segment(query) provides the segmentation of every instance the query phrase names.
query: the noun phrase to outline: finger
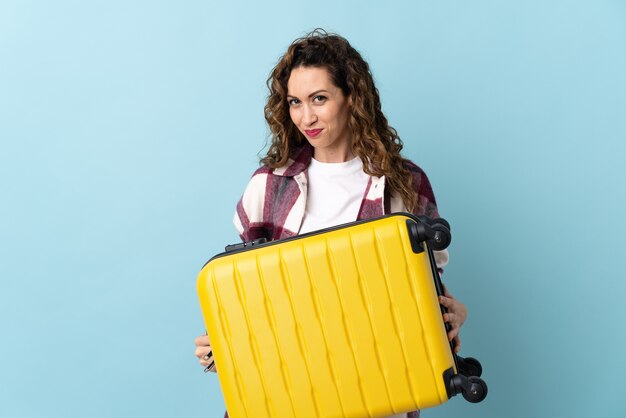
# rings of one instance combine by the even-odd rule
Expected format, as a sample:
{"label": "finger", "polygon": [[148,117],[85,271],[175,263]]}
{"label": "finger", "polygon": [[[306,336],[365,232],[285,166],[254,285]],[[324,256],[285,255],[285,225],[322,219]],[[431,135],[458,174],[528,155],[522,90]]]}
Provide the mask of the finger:
{"label": "finger", "polygon": [[446,308],[450,308],[453,304],[455,302],[451,299],[445,296],[440,296],[439,299],[440,304],[446,307]]}
{"label": "finger", "polygon": [[456,300],[446,298],[441,300],[441,304],[449,311],[447,312],[456,316],[456,321],[461,325],[465,320],[467,316],[467,310],[464,305]]}
{"label": "finger", "polygon": [[448,323],[452,326],[456,327],[460,327],[461,325],[461,319],[459,315],[453,312],[449,312],[443,315],[444,322]]}
{"label": "finger", "polygon": [[452,312],[448,312],[444,314],[443,315],[444,322],[455,322],[456,316],[458,316],[454,313]]}
{"label": "finger", "polygon": [[210,363],[214,362],[214,359],[212,351],[208,351],[208,352],[201,356],[198,356],[200,363],[206,366],[212,364]]}
{"label": "finger", "polygon": [[442,305],[450,310],[457,310],[458,308],[458,302],[456,299],[449,297],[444,296],[440,296],[439,300],[441,305]]}
{"label": "finger", "polygon": [[211,372],[212,372],[216,373],[217,371],[216,367],[214,362],[212,362],[204,368],[204,373]]}
{"label": "finger", "polygon": [[203,366],[206,367],[214,365],[214,359],[212,358],[210,360],[206,360],[202,359],[198,362]]}
{"label": "finger", "polygon": [[460,328],[455,326],[454,325],[448,333],[448,337],[449,341],[451,341],[460,334],[459,333]]}
{"label": "finger", "polygon": [[195,356],[199,358],[201,358],[203,357],[212,351],[211,347],[209,346],[200,346],[202,347],[197,347],[195,351]]}
{"label": "finger", "polygon": [[197,346],[206,346],[210,345],[210,343],[208,335],[201,335],[194,340],[194,344]]}
{"label": "finger", "polygon": [[461,346],[461,341],[458,335],[455,338],[455,346],[454,351],[455,353],[459,353]]}

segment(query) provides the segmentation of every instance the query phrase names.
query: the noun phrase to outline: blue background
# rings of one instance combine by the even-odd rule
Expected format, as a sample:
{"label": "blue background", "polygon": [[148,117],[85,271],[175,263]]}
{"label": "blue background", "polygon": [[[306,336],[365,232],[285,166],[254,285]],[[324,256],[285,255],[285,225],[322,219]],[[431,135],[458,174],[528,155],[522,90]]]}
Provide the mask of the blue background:
{"label": "blue background", "polygon": [[426,417],[626,417],[624,272],[626,119],[626,2],[614,0],[446,1],[345,2],[73,1],[1,0],[0,5],[0,281],[0,417],[220,417],[224,406],[216,375],[204,375],[193,354],[193,338],[204,330],[195,290],[196,274],[206,259],[237,238],[231,223],[233,208],[257,162],[268,132],[263,119],[266,76],[291,41],[318,25],[346,36],[371,64],[387,117],[405,141],[405,155],[426,169],[435,189],[441,212],[453,225],[452,259],[444,278],[453,293],[468,305],[470,315],[462,333],[464,354],[481,358],[491,393],[482,404],[471,405],[459,397],[422,415]]}

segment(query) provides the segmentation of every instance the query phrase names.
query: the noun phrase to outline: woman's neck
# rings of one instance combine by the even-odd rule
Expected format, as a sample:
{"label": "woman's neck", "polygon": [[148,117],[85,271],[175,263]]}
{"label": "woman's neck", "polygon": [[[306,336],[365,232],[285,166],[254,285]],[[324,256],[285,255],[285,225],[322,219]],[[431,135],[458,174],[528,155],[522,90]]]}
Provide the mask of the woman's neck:
{"label": "woman's neck", "polygon": [[313,158],[319,162],[330,163],[340,163],[352,160],[356,156],[352,150],[348,148],[346,149],[323,149],[315,148],[313,154]]}

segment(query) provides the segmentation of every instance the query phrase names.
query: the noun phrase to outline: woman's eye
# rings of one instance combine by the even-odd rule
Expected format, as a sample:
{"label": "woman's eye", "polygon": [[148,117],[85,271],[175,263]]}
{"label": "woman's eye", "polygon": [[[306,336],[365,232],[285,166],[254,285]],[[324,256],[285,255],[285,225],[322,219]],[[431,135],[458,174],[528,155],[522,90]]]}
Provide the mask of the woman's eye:
{"label": "woman's eye", "polygon": [[314,101],[320,103],[325,101],[327,97],[320,95],[314,97]]}
{"label": "woman's eye", "polygon": [[288,105],[291,106],[299,103],[299,100],[294,98],[290,98],[292,99],[288,99]]}

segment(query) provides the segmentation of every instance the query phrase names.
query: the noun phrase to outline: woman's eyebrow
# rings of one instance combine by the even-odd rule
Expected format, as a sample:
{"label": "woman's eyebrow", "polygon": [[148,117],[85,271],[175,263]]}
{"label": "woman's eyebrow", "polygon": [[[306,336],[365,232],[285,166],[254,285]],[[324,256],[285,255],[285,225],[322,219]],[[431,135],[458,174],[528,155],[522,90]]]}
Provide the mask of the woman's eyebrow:
{"label": "woman's eyebrow", "polygon": [[318,94],[323,92],[330,93],[330,92],[324,89],[319,89],[321,90],[318,90],[308,95],[309,98],[314,96]]}
{"label": "woman's eyebrow", "polygon": [[[309,98],[313,97],[318,94],[323,92],[331,94],[330,93],[329,91],[324,89],[320,89],[308,95]],[[296,98],[297,100],[298,97],[292,94],[288,93],[287,92],[287,97],[294,98]]]}

